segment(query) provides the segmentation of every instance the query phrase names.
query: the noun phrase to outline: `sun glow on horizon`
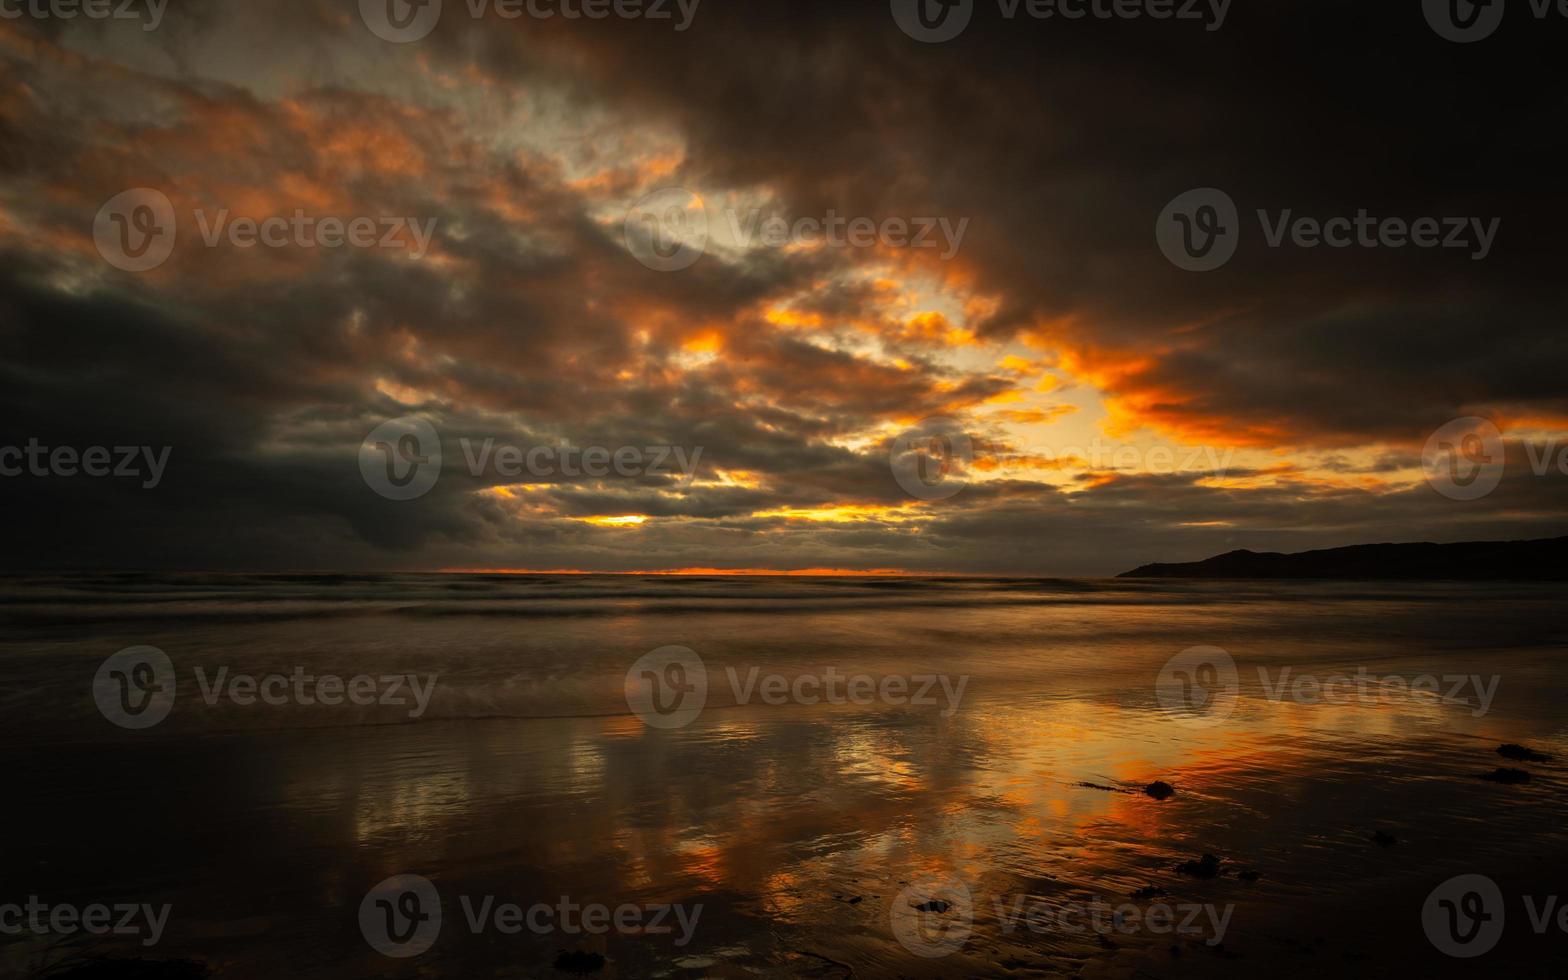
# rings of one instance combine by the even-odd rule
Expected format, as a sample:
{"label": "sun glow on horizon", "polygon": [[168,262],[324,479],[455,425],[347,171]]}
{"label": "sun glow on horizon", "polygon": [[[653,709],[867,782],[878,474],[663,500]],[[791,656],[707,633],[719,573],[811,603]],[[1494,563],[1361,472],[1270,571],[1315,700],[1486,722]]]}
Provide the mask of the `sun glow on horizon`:
{"label": "sun glow on horizon", "polygon": [[916,577],[947,576],[955,573],[939,571],[916,571],[888,568],[865,569],[817,568],[786,569],[689,567],[669,569],[609,571],[553,568],[547,569],[493,568],[444,568],[437,570],[437,574],[546,575],[681,576],[786,577]]}

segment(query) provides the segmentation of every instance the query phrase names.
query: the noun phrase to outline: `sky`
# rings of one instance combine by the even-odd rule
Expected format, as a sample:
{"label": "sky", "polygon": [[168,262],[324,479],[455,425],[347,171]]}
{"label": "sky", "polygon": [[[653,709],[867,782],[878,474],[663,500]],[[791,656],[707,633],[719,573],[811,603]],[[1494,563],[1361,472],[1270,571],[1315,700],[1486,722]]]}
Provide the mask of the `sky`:
{"label": "sky", "polygon": [[[1529,538],[1568,534],[1568,342],[1563,331],[1562,18],[1512,6],[1493,36],[1457,44],[1430,24],[1431,3],[1313,0],[1192,5],[1197,18],[1063,17],[1058,7],[971,0],[956,37],[926,38],[905,2],[715,1],[584,7],[580,0],[534,0],[531,7],[457,0],[411,8],[401,0],[139,4],[131,17],[72,17],[6,0],[0,27],[0,486],[9,519],[0,568],[274,571],[819,569],[1098,576],[1240,549],[1293,551],[1368,542]],[[1485,494],[1442,484],[1450,445],[1483,473]]]}

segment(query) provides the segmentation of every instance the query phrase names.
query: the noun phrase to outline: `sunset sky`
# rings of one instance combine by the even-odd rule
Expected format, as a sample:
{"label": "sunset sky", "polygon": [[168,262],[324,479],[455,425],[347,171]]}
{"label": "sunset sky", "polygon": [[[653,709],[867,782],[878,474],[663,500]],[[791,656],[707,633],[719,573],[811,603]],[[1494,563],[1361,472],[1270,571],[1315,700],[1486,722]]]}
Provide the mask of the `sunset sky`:
{"label": "sunset sky", "polygon": [[[473,18],[464,0],[451,0],[428,38],[392,44],[370,30],[355,0],[225,4],[172,0],[156,31],[123,21],[0,20],[0,445],[171,447],[162,481],[8,476],[5,567],[396,570],[466,568],[617,570],[814,568],[1097,575],[1239,549],[1299,550],[1372,541],[1525,538],[1568,533],[1568,477],[1553,464],[1538,476],[1524,444],[1568,446],[1560,101],[1562,26],[1509,21],[1507,44],[1451,44],[1429,29],[1416,2],[1236,2],[1220,31],[1180,22],[1010,20],[982,1],[962,37],[926,45],[901,32],[885,2],[703,0],[690,21]],[[1267,247],[1255,211],[1327,218],[1365,210],[1379,217],[1500,220],[1484,261],[1461,249]],[[503,477],[466,471],[462,439],[520,447],[680,447],[699,456],[690,482],[676,475]],[[405,217],[435,224],[424,255],[403,230],[396,248],[206,245],[201,222],[227,217]],[[1479,501],[1444,498],[1423,480],[1421,448],[1439,426],[1467,415],[1493,419],[1509,441],[1502,486]],[[1180,193],[1221,187],[1238,203],[1244,233],[1235,259],[1211,273],[1177,269],[1155,244],[1156,218]],[[360,442],[383,421],[422,417],[439,431],[445,466],[430,493],[401,502],[375,494],[359,473]],[[166,194],[180,225],[172,256],[144,273],[115,269],[94,242],[99,208],[132,187]],[[953,419],[976,443],[966,487],[946,499],[917,499],[898,485],[889,462],[893,440],[933,416]],[[753,217],[941,220],[962,233],[951,248],[747,239]],[[685,269],[650,269],[628,246],[628,211],[669,187],[707,216],[707,251]]]}

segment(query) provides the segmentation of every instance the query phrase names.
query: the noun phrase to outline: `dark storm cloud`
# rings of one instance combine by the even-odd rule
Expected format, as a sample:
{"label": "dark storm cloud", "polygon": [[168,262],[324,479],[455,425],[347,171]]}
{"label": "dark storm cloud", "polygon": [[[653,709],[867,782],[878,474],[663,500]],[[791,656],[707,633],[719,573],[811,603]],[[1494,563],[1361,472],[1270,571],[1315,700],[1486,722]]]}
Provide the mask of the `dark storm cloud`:
{"label": "dark storm cloud", "polygon": [[[1220,32],[1174,22],[1004,20],[993,4],[979,3],[968,32],[946,45],[914,45],[894,28],[883,4],[715,5],[684,39],[704,56],[679,58],[680,46],[649,44],[633,25],[551,34],[597,55],[590,65],[604,91],[677,120],[700,158],[723,180],[779,185],[798,213],[906,214],[921,209],[974,219],[962,260],[1004,302],[988,329],[998,334],[1071,318],[1050,337],[1118,361],[1174,350],[1177,356],[1122,379],[1129,395],[1168,388],[1201,399],[1164,419],[1177,427],[1190,417],[1340,443],[1371,435],[1416,436],[1466,406],[1527,403],[1538,413],[1567,414],[1560,291],[1551,285],[1563,263],[1564,196],[1541,166],[1562,91],[1554,57],[1568,37],[1568,22],[1520,20],[1488,45],[1455,46],[1430,32],[1416,4],[1290,3],[1236,5]],[[1288,209],[1298,216],[1470,217],[1501,220],[1495,251],[1481,263],[1461,251],[1268,249],[1254,212]],[[1149,246],[1155,217],[1175,194],[1199,185],[1223,188],[1238,202],[1246,230],[1240,255],[1228,268],[1207,276],[1177,271]]]}

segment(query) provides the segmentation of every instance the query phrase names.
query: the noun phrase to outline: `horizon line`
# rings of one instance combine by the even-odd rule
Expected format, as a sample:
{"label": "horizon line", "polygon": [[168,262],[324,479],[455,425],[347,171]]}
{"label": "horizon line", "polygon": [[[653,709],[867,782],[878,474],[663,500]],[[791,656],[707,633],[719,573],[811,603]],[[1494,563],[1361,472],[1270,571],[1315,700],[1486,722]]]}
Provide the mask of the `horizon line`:
{"label": "horizon line", "polygon": [[964,573],[941,571],[915,571],[889,568],[877,569],[808,568],[790,569],[693,567],[649,570],[597,570],[569,569],[469,568],[458,567],[436,569],[437,574],[551,575],[639,575],[662,576],[726,576],[749,577],[777,576],[788,577],[901,577],[968,576],[982,573]]}

